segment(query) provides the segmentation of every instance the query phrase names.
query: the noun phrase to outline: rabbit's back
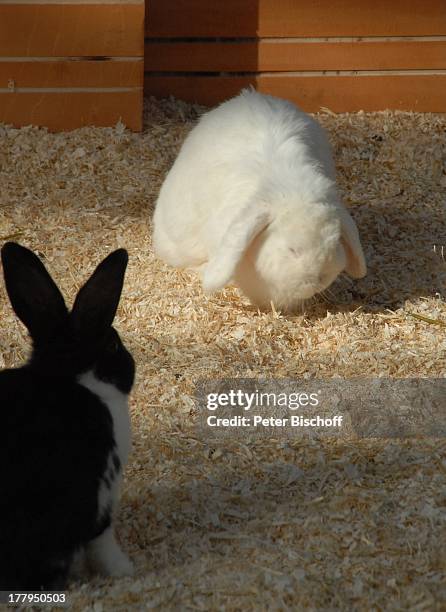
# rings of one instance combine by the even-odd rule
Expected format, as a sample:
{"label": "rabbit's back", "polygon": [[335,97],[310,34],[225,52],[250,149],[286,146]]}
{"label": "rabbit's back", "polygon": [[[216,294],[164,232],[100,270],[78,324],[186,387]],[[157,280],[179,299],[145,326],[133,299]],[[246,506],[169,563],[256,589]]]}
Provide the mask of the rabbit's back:
{"label": "rabbit's back", "polygon": [[38,377],[24,368],[0,372],[0,392],[2,399],[2,439],[0,447],[0,489],[2,493],[0,504],[0,547],[4,562],[0,561],[0,586],[7,588],[27,584],[29,588],[36,588],[51,581],[64,578],[72,556],[79,545],[92,539],[104,529],[100,522],[110,520],[105,514],[101,517],[98,512],[98,495],[99,483],[107,468],[107,460],[114,447],[113,424],[108,408],[89,391],[74,381]]}
{"label": "rabbit's back", "polygon": [[332,169],[331,149],[325,133],[321,126],[306,113],[287,100],[245,89],[240,95],[229,100],[210,112],[205,114],[186,140],[179,160],[181,165],[197,169],[228,164],[227,168],[243,167],[247,163],[251,165],[258,164],[262,169],[277,158],[288,159],[290,163],[295,165],[318,162],[329,174]]}

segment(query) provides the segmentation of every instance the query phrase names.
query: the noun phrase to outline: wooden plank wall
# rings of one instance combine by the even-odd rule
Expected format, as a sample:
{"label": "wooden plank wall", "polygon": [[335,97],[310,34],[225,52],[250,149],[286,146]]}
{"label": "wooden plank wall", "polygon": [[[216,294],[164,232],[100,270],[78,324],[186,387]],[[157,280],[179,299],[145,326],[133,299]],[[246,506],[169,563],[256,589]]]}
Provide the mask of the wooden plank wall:
{"label": "wooden plank wall", "polygon": [[144,0],[108,0],[92,2],[85,0],[20,0],[0,3],[0,122],[21,126],[30,124],[46,126],[53,130],[65,130],[87,125],[112,126],[120,120],[135,131],[142,130],[142,114],[144,63]]}
{"label": "wooden plank wall", "polygon": [[166,96],[173,95],[186,100],[212,105],[234,95],[244,86],[253,85],[260,91],[292,99],[307,111],[318,111],[322,106],[337,112],[391,109],[440,112],[446,112],[446,0],[319,0],[312,2],[295,0],[149,0],[146,7],[145,80],[145,95]]}

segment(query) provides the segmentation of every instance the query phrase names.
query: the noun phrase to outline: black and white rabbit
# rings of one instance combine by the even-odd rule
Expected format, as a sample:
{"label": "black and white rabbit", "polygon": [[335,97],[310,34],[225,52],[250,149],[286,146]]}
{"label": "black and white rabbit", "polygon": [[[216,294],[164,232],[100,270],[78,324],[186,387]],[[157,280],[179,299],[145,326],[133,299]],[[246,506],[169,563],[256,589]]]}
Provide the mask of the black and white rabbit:
{"label": "black and white rabbit", "polygon": [[134,380],[134,362],[112,325],[121,294],[128,257],[124,249],[116,250],[103,260],[77,295],[71,313],[66,307],[63,296],[38,257],[29,250],[15,243],[7,242],[1,252],[6,289],[15,312],[28,329],[33,345],[30,360],[20,368],[0,371],[0,590],[63,588],[74,556],[83,550],[93,570],[107,575],[118,576],[132,574],[132,565],[115,540],[112,523],[119,496],[119,486],[131,446],[131,435],[127,399]]}

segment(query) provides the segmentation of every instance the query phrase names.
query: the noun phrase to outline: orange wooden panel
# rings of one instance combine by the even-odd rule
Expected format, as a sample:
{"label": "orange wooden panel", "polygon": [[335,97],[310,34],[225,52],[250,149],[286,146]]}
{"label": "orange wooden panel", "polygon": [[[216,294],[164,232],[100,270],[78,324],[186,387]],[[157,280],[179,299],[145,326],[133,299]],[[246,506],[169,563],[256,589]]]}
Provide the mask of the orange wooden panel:
{"label": "orange wooden panel", "polygon": [[446,69],[446,38],[441,41],[416,41],[405,40],[392,41],[318,42],[280,41],[276,39],[260,39],[255,42],[162,42],[152,43],[147,40],[145,48],[145,71],[176,71],[233,72],[320,70],[375,70],[398,69]]}
{"label": "orange wooden panel", "polygon": [[0,93],[0,120],[7,124],[12,124],[18,127],[28,125],[46,126],[52,131],[69,130],[88,125],[103,126],[114,126],[120,119],[128,128],[139,132],[142,128],[142,107],[143,99],[140,91],[122,92],[60,92],[55,93]]}
{"label": "orange wooden panel", "polygon": [[45,4],[8,4],[0,3],[0,56],[27,56],[51,56],[142,56],[144,51],[144,4]]}
{"label": "orange wooden panel", "polygon": [[263,37],[306,36],[314,37],[329,36],[414,36],[446,34],[446,0],[375,0],[371,2],[363,0],[314,0],[308,3],[301,0],[148,0],[146,14],[146,35],[152,37],[228,37],[259,36]]}
{"label": "orange wooden panel", "polygon": [[386,109],[394,109],[423,112],[446,112],[446,75],[402,75],[334,76],[295,76],[277,73],[277,75],[227,76],[222,77],[202,76],[145,76],[145,94],[160,97],[174,96],[187,101],[210,105],[216,104],[238,93],[240,89],[253,84],[259,91],[290,99],[309,112],[316,112],[322,107],[326,107],[335,112],[375,111]]}
{"label": "orange wooden panel", "polygon": [[143,61],[139,60],[121,61],[107,61],[19,61],[0,61],[0,88],[15,87],[39,87],[43,88],[54,87],[143,87]]}

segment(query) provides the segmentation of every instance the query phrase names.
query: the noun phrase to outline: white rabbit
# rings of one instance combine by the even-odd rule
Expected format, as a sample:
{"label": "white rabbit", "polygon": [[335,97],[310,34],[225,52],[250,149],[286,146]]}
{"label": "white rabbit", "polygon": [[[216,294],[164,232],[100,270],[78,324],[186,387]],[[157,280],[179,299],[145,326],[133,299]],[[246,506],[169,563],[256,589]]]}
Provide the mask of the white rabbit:
{"label": "white rabbit", "polygon": [[236,97],[205,114],[187,137],[174,164],[162,185],[154,215],[154,252],[168,264],[179,267],[200,267],[204,291],[211,292],[222,288],[232,280],[258,307],[269,307],[272,301],[277,308],[288,310],[329,286],[344,269],[353,279],[366,275],[366,265],[356,225],[339,198],[335,183],[335,171],[330,145],[320,125],[290,102],[246,89]]}

